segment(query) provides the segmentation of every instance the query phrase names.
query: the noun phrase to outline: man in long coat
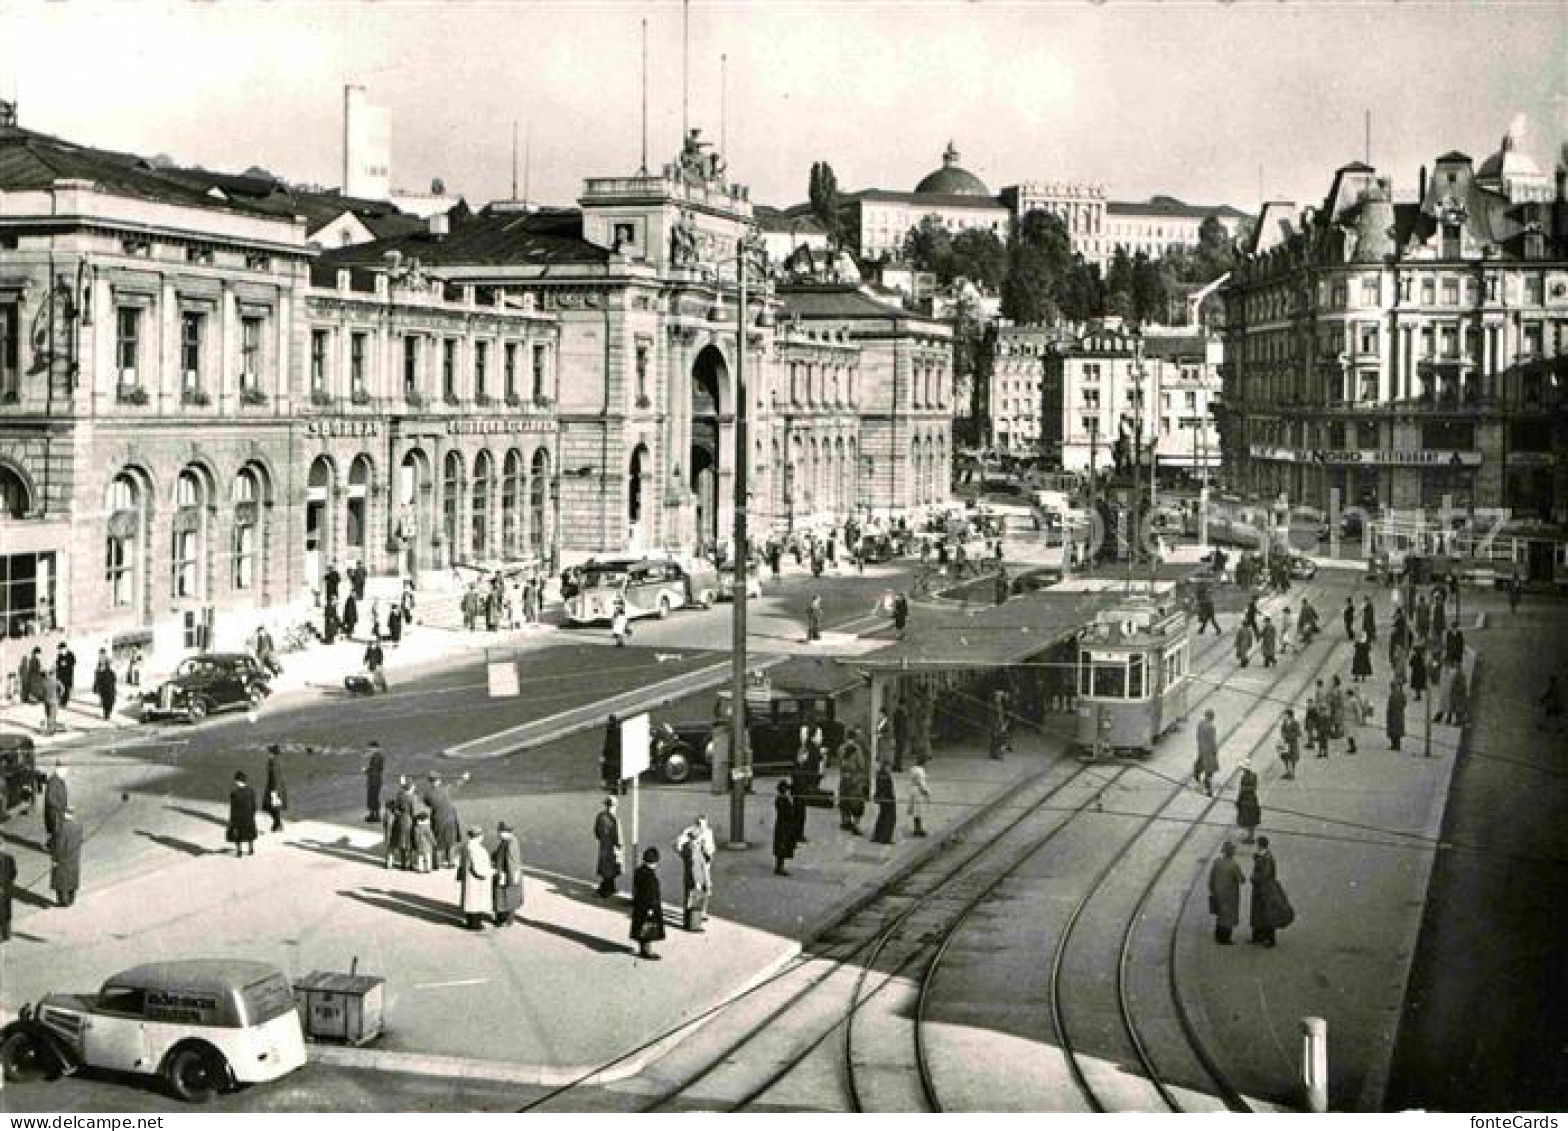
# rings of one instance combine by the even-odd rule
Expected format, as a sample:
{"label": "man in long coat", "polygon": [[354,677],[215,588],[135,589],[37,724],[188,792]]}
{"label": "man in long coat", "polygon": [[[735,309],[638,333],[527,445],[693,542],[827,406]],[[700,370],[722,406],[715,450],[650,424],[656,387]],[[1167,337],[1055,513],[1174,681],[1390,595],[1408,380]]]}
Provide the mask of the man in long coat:
{"label": "man in long coat", "polygon": [[1387,701],[1385,722],[1387,735],[1390,741],[1392,750],[1398,751],[1405,732],[1405,697],[1402,685],[1397,680],[1391,684]]}
{"label": "man in long coat", "polygon": [[617,812],[617,799],[613,796],[604,798],[602,810],[595,817],[593,831],[597,846],[596,873],[599,878],[597,893],[602,899],[615,895],[617,881],[623,869],[623,853],[621,827]]}
{"label": "man in long coat", "polygon": [[714,840],[705,815],[699,815],[693,824],[684,830],[677,842],[677,850],[682,859],[684,927],[688,932],[703,933],[712,886],[711,865],[715,850]]}
{"label": "man in long coat", "polygon": [[1253,635],[1251,629],[1244,621],[1238,628],[1235,639],[1235,653],[1239,664],[1243,667],[1248,666],[1250,655],[1253,645]]}
{"label": "man in long coat", "polygon": [[485,918],[493,911],[492,882],[494,871],[491,856],[483,841],[481,828],[473,827],[468,830],[467,839],[461,851],[458,866],[458,880],[460,884],[460,907],[468,930],[482,930]]}
{"label": "man in long coat", "polygon": [[66,779],[66,768],[56,764],[45,783],[43,816],[45,835],[45,851],[51,848],[64,812],[69,804],[69,792]]}
{"label": "man in long coat", "polygon": [[870,792],[869,756],[861,740],[858,728],[853,728],[839,747],[840,772],[838,790],[838,802],[842,829],[861,835],[859,826]]}
{"label": "man in long coat", "polygon": [[1366,636],[1369,643],[1375,643],[1377,636],[1377,626],[1375,610],[1370,595],[1364,595],[1361,611],[1361,621],[1362,631]]}
{"label": "man in long coat", "polygon": [[263,808],[272,820],[271,832],[280,832],[284,830],[284,816],[288,803],[288,790],[283,766],[280,758],[281,749],[277,744],[268,746],[268,754]]}
{"label": "man in long coat", "polygon": [[227,840],[235,845],[236,856],[254,855],[254,843],[258,836],[257,819],[258,804],[254,788],[249,783],[244,772],[237,772],[234,776],[234,783],[229,796],[229,814],[226,830]]}
{"label": "man in long coat", "polygon": [[497,926],[508,926],[514,921],[513,916],[524,905],[524,878],[519,845],[508,822],[503,821],[498,824],[498,843],[492,855],[494,874],[494,904]]}
{"label": "man in long coat", "polygon": [[1277,877],[1277,864],[1270,850],[1268,836],[1258,837],[1253,866],[1250,920],[1253,944],[1274,947],[1276,931],[1290,925],[1294,920],[1294,912]]}
{"label": "man in long coat", "polygon": [[1209,874],[1209,904],[1211,913],[1215,916],[1214,938],[1219,945],[1232,945],[1232,931],[1239,924],[1241,887],[1247,881],[1235,857],[1235,845],[1227,840],[1221,844],[1221,855],[1211,866]]}
{"label": "man in long coat", "polygon": [[341,622],[344,636],[349,639],[353,638],[358,622],[358,601],[351,591],[344,599],[342,609]]}
{"label": "man in long coat", "polygon": [[382,819],[382,806],[381,797],[384,773],[384,757],[378,741],[372,740],[368,745],[368,757],[362,768],[365,775],[366,787],[366,804],[367,814],[364,820],[369,823],[379,823]]}
{"label": "man in long coat", "polygon": [[336,607],[341,580],[341,576],[334,562],[328,568],[323,577],[323,583],[325,603],[328,607]]}
{"label": "man in long coat", "polygon": [[1277,631],[1270,617],[1265,615],[1260,633],[1260,640],[1264,667],[1272,667],[1276,665],[1277,659],[1277,644],[1278,640]]}
{"label": "man in long coat", "polygon": [[453,867],[463,836],[463,831],[459,815],[449,787],[438,774],[431,772],[423,800],[430,811],[432,830],[435,841],[436,867]]}
{"label": "man in long coat", "polygon": [[63,811],[55,834],[51,852],[51,886],[59,906],[68,907],[73,904],[80,885],[80,866],[83,837],[82,828],[72,808],[66,807]]}
{"label": "man in long coat", "polygon": [[55,674],[61,686],[61,704],[68,705],[74,690],[76,663],[76,657],[66,642],[62,641],[58,646],[55,664]]}
{"label": "man in long coat", "polygon": [[392,819],[388,835],[387,860],[404,869],[413,869],[415,861],[414,828],[419,807],[413,784],[406,776],[399,780],[399,788],[391,803]]}
{"label": "man in long coat", "polygon": [[666,938],[663,919],[662,893],[657,870],[660,855],[657,847],[649,847],[643,853],[641,862],[634,872],[630,935],[637,944],[639,957],[657,961],[659,957],[652,949],[652,943]]}
{"label": "man in long coat", "polygon": [[781,780],[778,784],[775,805],[775,818],[772,839],[772,849],[775,862],[775,875],[789,875],[785,863],[793,856],[798,841],[799,819],[795,808],[798,803],[789,780]]}
{"label": "man in long coat", "polygon": [[895,834],[897,803],[894,780],[887,759],[880,759],[876,776],[874,799],[877,805],[877,817],[873,832],[872,842],[882,844],[894,844]]}
{"label": "man in long coat", "polygon": [[1196,730],[1197,752],[1193,773],[1194,779],[1202,785],[1206,793],[1212,796],[1213,777],[1219,772],[1218,752],[1219,744],[1213,709],[1207,709]]}

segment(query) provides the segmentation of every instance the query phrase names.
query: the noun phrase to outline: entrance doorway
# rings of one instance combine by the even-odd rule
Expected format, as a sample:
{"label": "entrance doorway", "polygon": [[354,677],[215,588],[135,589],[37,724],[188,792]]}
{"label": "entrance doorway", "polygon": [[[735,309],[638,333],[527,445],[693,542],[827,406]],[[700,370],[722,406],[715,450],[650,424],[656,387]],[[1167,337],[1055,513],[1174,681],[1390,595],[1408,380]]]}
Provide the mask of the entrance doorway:
{"label": "entrance doorway", "polygon": [[695,536],[700,546],[716,545],[719,534],[719,476],[722,463],[720,451],[720,421],[725,389],[729,381],[727,365],[718,347],[709,345],[698,354],[692,369],[692,434],[690,460],[690,487],[695,497]]}
{"label": "entrance doorway", "polygon": [[318,456],[311,466],[307,483],[305,514],[305,578],[312,589],[320,589],[331,552],[331,534],[327,517],[335,470],[327,456]]}

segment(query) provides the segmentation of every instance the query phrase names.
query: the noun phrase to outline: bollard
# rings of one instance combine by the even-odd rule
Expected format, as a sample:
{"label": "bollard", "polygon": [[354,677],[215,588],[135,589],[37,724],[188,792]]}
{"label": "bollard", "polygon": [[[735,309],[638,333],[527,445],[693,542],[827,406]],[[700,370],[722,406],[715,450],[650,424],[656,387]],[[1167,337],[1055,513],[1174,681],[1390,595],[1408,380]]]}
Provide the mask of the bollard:
{"label": "bollard", "polygon": [[1299,1022],[1303,1039],[1302,1050],[1302,1081],[1307,1111],[1314,1113],[1325,1113],[1328,1109],[1327,1053],[1327,1022],[1319,1017],[1305,1017]]}

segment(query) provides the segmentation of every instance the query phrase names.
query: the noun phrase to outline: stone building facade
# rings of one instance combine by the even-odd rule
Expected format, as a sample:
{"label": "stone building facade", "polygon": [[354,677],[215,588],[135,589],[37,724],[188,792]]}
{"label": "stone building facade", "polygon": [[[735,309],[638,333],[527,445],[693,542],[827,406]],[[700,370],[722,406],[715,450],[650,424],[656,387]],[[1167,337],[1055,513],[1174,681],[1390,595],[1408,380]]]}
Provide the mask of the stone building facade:
{"label": "stone building facade", "polygon": [[1224,290],[1227,323],[1221,432],[1228,474],[1240,489],[1326,507],[1335,491],[1342,504],[1410,510],[1453,505],[1508,509],[1517,517],[1562,521],[1568,517],[1564,384],[1568,355],[1568,211],[1560,172],[1555,184],[1506,138],[1500,151],[1476,169],[1468,156],[1452,152],[1437,159],[1430,180],[1423,169],[1415,203],[1395,203],[1392,183],[1359,162],[1338,170],[1322,206],[1300,211],[1284,201],[1266,205],[1250,248]]}
{"label": "stone building facade", "polygon": [[[0,123],[0,501],[0,665],[44,635],[68,630],[79,653],[95,645],[171,652],[202,645],[233,646],[261,620],[276,620],[309,601],[326,561],[362,559],[375,574],[441,565],[453,557],[411,537],[412,558],[399,536],[407,461],[438,469],[450,453],[500,474],[510,450],[554,467],[553,399],[516,406],[480,404],[467,390],[478,342],[543,351],[545,371],[554,373],[555,320],[475,293],[432,290],[408,276],[314,278],[304,221],[270,213],[124,154],[105,153]],[[440,396],[445,356],[427,354],[415,376],[433,398],[407,396],[401,350],[415,340],[453,344],[454,399]],[[414,481],[414,498],[432,514],[440,486],[433,473]],[[472,494],[459,506],[464,533],[450,543],[467,552],[474,528]],[[499,505],[499,485],[481,503]]]}

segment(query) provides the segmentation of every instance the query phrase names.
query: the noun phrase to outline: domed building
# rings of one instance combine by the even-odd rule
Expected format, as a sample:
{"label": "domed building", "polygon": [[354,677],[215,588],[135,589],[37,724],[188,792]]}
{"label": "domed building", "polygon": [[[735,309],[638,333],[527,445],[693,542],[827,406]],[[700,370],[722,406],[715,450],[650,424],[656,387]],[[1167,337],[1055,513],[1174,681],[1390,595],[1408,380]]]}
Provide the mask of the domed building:
{"label": "domed building", "polygon": [[1480,187],[1499,193],[1514,204],[1551,201],[1554,192],[1551,180],[1528,154],[1517,148],[1515,139],[1511,133],[1504,136],[1499,150],[1482,162],[1475,175],[1476,182]]}
{"label": "domed building", "polygon": [[[976,175],[961,166],[960,152],[950,140],[942,156],[942,164],[919,181],[912,193],[872,188],[840,196],[844,212],[844,228],[851,241],[857,244],[861,259],[898,259],[908,232],[930,215],[954,232],[977,228],[991,231],[1005,242],[1011,212]],[[788,215],[809,212],[809,203],[785,210]]]}

